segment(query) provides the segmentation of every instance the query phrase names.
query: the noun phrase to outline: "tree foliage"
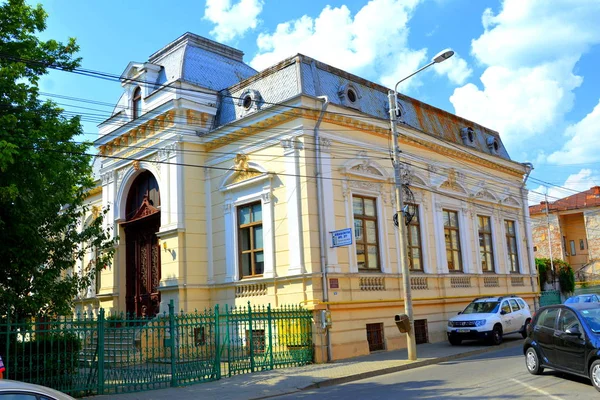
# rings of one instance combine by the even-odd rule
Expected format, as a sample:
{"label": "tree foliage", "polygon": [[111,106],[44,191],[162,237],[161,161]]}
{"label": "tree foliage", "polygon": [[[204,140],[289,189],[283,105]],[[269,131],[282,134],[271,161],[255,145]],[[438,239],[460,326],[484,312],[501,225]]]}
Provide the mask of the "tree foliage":
{"label": "tree foliage", "polygon": [[[551,263],[549,258],[536,258],[535,260],[540,280],[540,286],[542,291],[548,278],[548,273],[552,273],[551,279],[556,279],[555,277],[557,274],[561,292],[566,293],[572,293],[575,288],[575,280],[574,273],[571,266],[566,261],[559,259],[553,259]],[[552,264],[554,267],[554,271],[552,271]]]}
{"label": "tree foliage", "polygon": [[[47,15],[41,6],[32,7],[23,0],[10,0],[0,5],[0,316],[9,313],[23,317],[35,314],[68,313],[76,295],[90,284],[96,269],[106,264],[113,251],[108,232],[101,229],[105,211],[84,227],[82,218],[89,213],[85,200],[93,184],[90,155],[85,154],[91,143],[78,143],[73,140],[82,130],[79,117],[65,118],[55,103],[39,100],[38,83],[50,66],[71,70],[79,65],[81,59],[74,57],[78,49],[75,39],[70,38],[66,44],[53,40],[42,41],[36,35],[45,29]],[[95,248],[100,256],[95,266],[86,273],[74,273],[76,263],[80,262],[91,247]]]}

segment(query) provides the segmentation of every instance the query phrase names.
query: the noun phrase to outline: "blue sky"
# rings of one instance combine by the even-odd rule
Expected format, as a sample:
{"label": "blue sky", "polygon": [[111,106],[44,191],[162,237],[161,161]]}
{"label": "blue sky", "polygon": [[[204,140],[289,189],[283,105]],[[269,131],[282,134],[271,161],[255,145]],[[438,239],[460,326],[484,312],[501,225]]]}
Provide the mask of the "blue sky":
{"label": "blue sky", "polygon": [[[43,37],[65,41],[69,37],[76,37],[80,46],[83,68],[120,75],[130,61],[146,61],[152,53],[188,31],[225,43],[245,52],[245,61],[257,69],[262,69],[286,57],[300,52],[389,87],[428,61],[438,51],[449,47],[456,51],[455,57],[410,79],[399,88],[406,94],[499,131],[511,157],[518,162],[532,162],[535,168],[528,186],[533,191],[548,194],[551,201],[600,184],[600,23],[600,0],[328,0],[293,1],[289,0],[180,0],[172,3],[150,0],[142,2],[105,0],[101,1],[47,0],[42,2],[49,16]],[[109,104],[92,104],[52,97],[68,111],[84,113],[84,129],[90,140],[96,137],[98,122],[107,117],[123,90],[117,82],[53,71],[41,84],[41,92]],[[539,202],[544,196],[533,193],[529,199]]]}

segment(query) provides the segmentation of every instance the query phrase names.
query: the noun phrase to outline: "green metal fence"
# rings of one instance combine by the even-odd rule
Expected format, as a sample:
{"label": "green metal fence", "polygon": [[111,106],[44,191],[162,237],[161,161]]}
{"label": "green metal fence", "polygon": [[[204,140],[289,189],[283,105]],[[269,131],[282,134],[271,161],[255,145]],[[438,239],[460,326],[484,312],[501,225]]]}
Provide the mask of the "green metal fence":
{"label": "green metal fence", "polygon": [[216,380],[221,377],[310,363],[313,359],[312,328],[312,312],[297,306],[274,308],[249,306],[221,309],[217,305],[212,310],[190,313],[175,313],[171,303],[169,312],[151,319],[129,318],[124,315],[106,315],[102,309],[97,316],[60,317],[50,320],[39,319],[17,322],[8,317],[0,318],[0,354],[6,366],[5,378],[35,383],[55,388],[76,397],[149,390]]}
{"label": "green metal fence", "polygon": [[541,307],[549,305],[560,304],[561,300],[560,291],[556,290],[551,290],[553,291],[542,291],[540,297],[540,305]]}

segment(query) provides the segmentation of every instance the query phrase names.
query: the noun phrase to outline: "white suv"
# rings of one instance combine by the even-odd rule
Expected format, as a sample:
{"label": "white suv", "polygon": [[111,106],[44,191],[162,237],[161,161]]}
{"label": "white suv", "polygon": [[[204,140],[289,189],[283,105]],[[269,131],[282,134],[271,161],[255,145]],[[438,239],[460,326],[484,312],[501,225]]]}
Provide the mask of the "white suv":
{"label": "white suv", "polygon": [[531,322],[531,313],[527,304],[521,297],[514,296],[476,298],[461,312],[456,316],[449,319],[447,327],[447,334],[449,342],[453,345],[459,345],[464,340],[484,339],[498,346],[502,341],[503,335],[519,333],[525,338],[527,325]]}

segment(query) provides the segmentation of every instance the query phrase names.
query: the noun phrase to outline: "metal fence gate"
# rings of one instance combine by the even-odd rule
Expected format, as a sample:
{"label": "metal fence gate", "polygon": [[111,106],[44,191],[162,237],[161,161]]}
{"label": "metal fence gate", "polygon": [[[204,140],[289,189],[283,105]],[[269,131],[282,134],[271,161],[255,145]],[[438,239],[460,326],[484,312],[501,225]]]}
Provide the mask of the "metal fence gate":
{"label": "metal fence gate", "polygon": [[541,307],[549,305],[560,304],[561,302],[561,298],[560,291],[556,290],[551,290],[553,291],[545,291],[541,292],[540,297],[540,305]]}
{"label": "metal fence gate", "polygon": [[288,366],[296,366],[311,363],[313,359],[312,328],[312,312],[297,306],[276,308],[247,306],[221,309],[217,306],[203,312],[175,313],[172,302],[169,307],[170,312],[151,319],[129,318],[124,315],[106,315],[101,308],[97,317],[89,315],[48,319],[39,318],[16,322],[14,318],[0,317],[0,354],[6,367],[5,378],[49,386],[77,397],[148,390],[216,380],[222,377]]}

